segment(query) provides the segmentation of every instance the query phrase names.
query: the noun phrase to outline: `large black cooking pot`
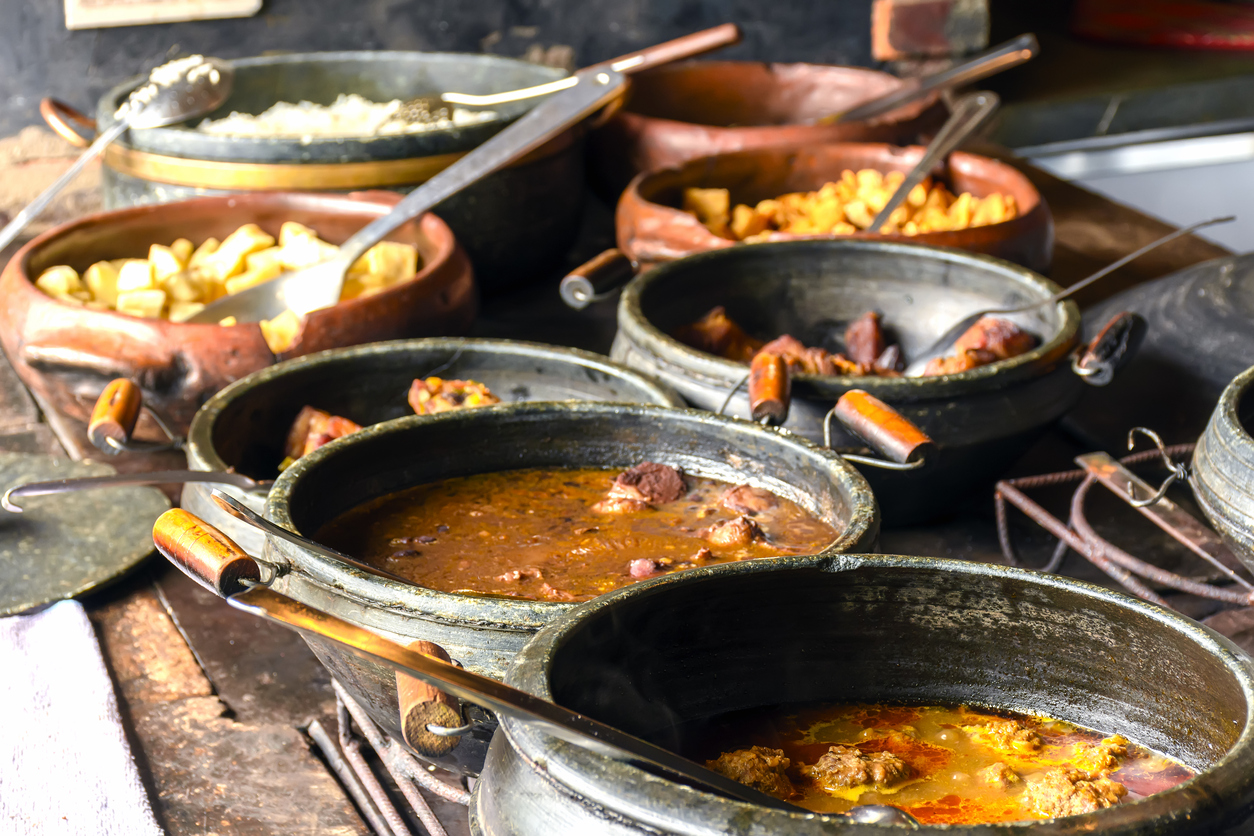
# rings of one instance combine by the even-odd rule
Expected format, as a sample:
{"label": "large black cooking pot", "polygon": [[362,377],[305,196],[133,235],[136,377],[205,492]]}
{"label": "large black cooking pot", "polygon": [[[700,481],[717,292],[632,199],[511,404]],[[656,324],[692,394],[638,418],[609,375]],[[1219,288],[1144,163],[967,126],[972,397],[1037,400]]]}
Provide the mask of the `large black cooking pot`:
{"label": "large black cooking pot", "polygon": [[1254,438],[1249,430],[1254,416],[1254,366],[1239,374],[1224,390],[1205,430],[1199,438],[1194,451],[1190,482],[1199,505],[1212,524],[1244,564],[1254,570]]}
{"label": "large black cooking pot", "polygon": [[[794,501],[841,532],[824,554],[872,548],[878,533],[878,513],[867,483],[840,457],[790,433],[700,411],[637,405],[569,402],[502,405],[395,420],[365,428],[301,458],[276,481],[266,506],[266,517],[283,528],[313,537],[322,525],[344,511],[382,495],[446,478],[525,467],[628,467],[645,460],[670,464],[695,475],[758,485]],[[303,602],[406,645],[418,639],[435,642],[470,670],[499,678],[527,640],[540,628],[576,605],[524,600],[501,596],[443,593],[371,574],[319,553],[268,536],[262,558],[279,569],[273,588]],[[381,727],[400,737],[393,671],[325,641],[309,639],[315,653]],[[459,745],[455,768],[474,769]]]}
{"label": "large black cooking pot", "polygon": [[[377,343],[317,353],[270,366],[235,382],[209,399],[193,418],[185,448],[190,469],[208,471],[234,470],[261,481],[275,479],[289,428],[302,406],[309,405],[368,425],[413,413],[406,400],[413,378],[431,376],[474,379],[485,384],[505,402],[586,400],[683,405],[676,395],[646,377],[589,352],[517,341],[486,339],[428,338]],[[264,507],[264,494],[214,484],[188,483],[183,490],[182,506],[219,528],[254,554],[259,554],[265,542],[259,532],[222,512],[208,497],[214,488],[222,489],[259,511]]]}
{"label": "large black cooking pot", "polygon": [[[1016,306],[1047,298],[1061,289],[1034,272],[1002,260],[957,250],[906,243],[857,240],[815,240],[739,246],[698,254],[667,263],[635,278],[624,290],[618,309],[618,330],[610,356],[673,387],[692,405],[717,411],[747,375],[747,366],[692,349],[670,336],[675,327],[694,321],[719,304],[753,335],[769,340],[787,332],[808,345],[821,345],[842,334],[845,324],[869,310],[877,310],[908,358],[927,347],[949,327],[975,310]],[[1068,301],[1010,317],[1042,338],[1039,347],[1019,357],[959,374],[922,378],[895,378],[798,375],[794,380],[788,428],[821,443],[824,415],[848,388],[862,388],[895,408],[937,442],[924,467],[907,473],[861,468],[878,496],[887,524],[910,523],[942,514],[968,491],[1001,473],[1052,423],[1075,405],[1084,386],[1068,362],[1078,343],[1080,317],[1076,306]],[[727,407],[730,414],[748,415],[748,403],[743,386]],[[861,443],[837,427],[832,443],[845,448]]]}
{"label": "large black cooking pot", "polygon": [[[1169,754],[1200,774],[1164,793],[1081,816],[1018,824],[924,827],[921,831],[942,834],[1212,834],[1249,816],[1254,802],[1254,663],[1231,642],[1189,619],[1127,596],[1080,582],[998,566],[913,557],[845,555],[751,561],[657,579],[603,596],[568,613],[535,636],[511,667],[508,683],[663,746],[683,751],[684,739],[675,729],[730,711],[801,701],[969,703],[1058,717],[1103,731],[1118,733]],[[558,741],[533,727],[506,718],[492,744],[472,802],[472,832],[480,836],[516,836],[784,834],[791,836],[890,832],[884,827],[763,808],[698,791]]]}
{"label": "large black cooking pot", "polygon": [[[225,137],[199,133],[190,125],[128,131],[106,155],[102,178],[106,209],[182,199],[192,196],[278,188],[357,191],[378,188],[411,189],[521,116],[536,103],[532,100],[493,107],[501,118],[491,122],[422,133],[361,139]],[[517,163],[481,180],[439,205],[434,211],[449,224],[473,261],[481,287],[491,289],[541,273],[564,255],[577,235],[584,191],[583,128],[575,128]],[[234,60],[234,87],[225,104],[206,118],[220,118],[233,111],[257,114],[279,101],[330,104],[342,93],[356,93],[379,103],[452,91],[473,94],[497,93],[541,84],[566,76],[565,71],[492,55],[387,51],[292,53]],[[111,126],[118,105],[142,80],[136,77],[103,94],[96,110],[100,131]]]}

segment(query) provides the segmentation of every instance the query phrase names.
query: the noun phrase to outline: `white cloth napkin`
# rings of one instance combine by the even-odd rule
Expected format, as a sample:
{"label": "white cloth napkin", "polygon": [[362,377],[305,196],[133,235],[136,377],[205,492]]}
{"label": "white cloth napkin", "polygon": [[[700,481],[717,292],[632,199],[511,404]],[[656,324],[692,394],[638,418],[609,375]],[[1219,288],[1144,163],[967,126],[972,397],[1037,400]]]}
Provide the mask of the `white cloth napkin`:
{"label": "white cloth napkin", "polygon": [[160,836],[160,832],[121,725],[116,697],[93,630],[80,603],[65,600],[34,614],[0,618],[0,833],[40,836]]}

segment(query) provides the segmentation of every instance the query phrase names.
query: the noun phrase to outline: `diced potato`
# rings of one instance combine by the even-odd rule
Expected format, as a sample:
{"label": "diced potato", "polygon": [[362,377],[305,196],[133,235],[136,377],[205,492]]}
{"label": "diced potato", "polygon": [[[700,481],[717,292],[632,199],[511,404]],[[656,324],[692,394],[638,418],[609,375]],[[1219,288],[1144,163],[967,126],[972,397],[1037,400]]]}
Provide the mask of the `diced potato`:
{"label": "diced potato", "polygon": [[295,235],[289,235],[287,241],[282,244],[280,257],[286,269],[293,270],[305,268],[333,258],[338,252],[338,247],[322,241],[315,236]]}
{"label": "diced potato", "polygon": [[770,215],[744,205],[738,205],[734,208],[730,228],[736,238],[743,239],[759,233],[766,229],[771,219]]}
{"label": "diced potato", "polygon": [[152,276],[159,283],[167,277],[182,272],[185,268],[185,262],[169,247],[154,243],[150,248],[147,261],[151,264]]}
{"label": "diced potato", "polygon": [[187,267],[195,248],[191,241],[185,238],[180,238],[171,243],[170,248],[183,265]]}
{"label": "diced potato", "polygon": [[148,289],[119,292],[117,302],[117,310],[121,313],[147,318],[158,318],[162,315],[166,301],[166,293],[161,290]]}
{"label": "diced potato", "polygon": [[277,263],[272,263],[270,266],[252,270],[226,280],[225,287],[227,295],[232,295],[248,288],[275,278],[283,272],[282,267]]}
{"label": "diced potato", "polygon": [[244,272],[246,268],[246,259],[249,254],[269,248],[275,243],[274,238],[263,231],[255,224],[247,224],[237,229],[222,242],[215,252],[208,256],[200,266],[217,280],[223,281]]}
{"label": "diced potato", "polygon": [[183,322],[200,312],[206,306],[202,303],[187,301],[171,301],[169,307],[168,317],[171,322]]}
{"label": "diced potato", "polygon": [[62,294],[60,295],[53,295],[57,300],[67,304],[78,306],[84,305],[84,301],[74,295],[68,294]]}
{"label": "diced potato", "polygon": [[313,229],[296,222],[289,221],[283,223],[280,228],[279,239],[279,247],[285,247],[295,239],[300,238],[309,238],[318,239],[318,235]]}
{"label": "diced potato", "polygon": [[271,320],[262,320],[259,324],[263,337],[272,352],[278,354],[288,350],[299,336],[302,326],[300,317],[291,310],[287,310]]}
{"label": "diced potato", "polygon": [[35,283],[38,288],[46,294],[55,297],[64,296],[81,289],[83,285],[78,273],[72,267],[61,265],[48,268],[37,278]]}
{"label": "diced potato", "polygon": [[275,246],[249,254],[246,258],[246,272],[252,272],[258,270],[269,269],[277,265],[281,271],[283,270],[282,251],[281,247]]}
{"label": "diced potato", "polygon": [[349,268],[349,272],[373,274],[382,278],[382,285],[388,285],[412,277],[417,272],[418,260],[417,248],[412,245],[388,241],[383,241],[371,248]]}
{"label": "diced potato", "polygon": [[717,235],[727,235],[730,218],[730,194],[727,189],[715,188],[685,188],[683,195],[683,209],[696,215],[699,220]]}
{"label": "diced potato", "polygon": [[116,284],[119,297],[124,293],[131,291],[155,289],[156,285],[151,263],[146,260],[136,259],[129,259],[124,262],[119,271]]}
{"label": "diced potato", "polygon": [[118,270],[110,261],[101,261],[90,266],[83,275],[83,279],[88,289],[97,301],[109,307],[113,307],[116,303]]}
{"label": "diced potato", "polygon": [[224,318],[219,321],[219,325],[223,327],[229,327],[237,325],[237,320],[235,316],[229,316]]}
{"label": "diced potato", "polygon": [[221,243],[215,238],[209,238],[196,248],[187,261],[188,267],[193,268],[201,267],[209,257],[216,252]]}
{"label": "diced potato", "polygon": [[196,276],[187,272],[179,272],[165,278],[161,285],[172,302],[190,303],[203,301],[204,293],[203,285]]}

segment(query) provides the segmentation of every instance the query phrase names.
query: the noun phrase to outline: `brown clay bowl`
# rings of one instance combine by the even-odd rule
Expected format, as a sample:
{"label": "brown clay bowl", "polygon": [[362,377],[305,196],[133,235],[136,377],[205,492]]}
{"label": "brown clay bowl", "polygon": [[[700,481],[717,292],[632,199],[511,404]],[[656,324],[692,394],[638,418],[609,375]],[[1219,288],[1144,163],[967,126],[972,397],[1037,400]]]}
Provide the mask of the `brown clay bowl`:
{"label": "brown clay bowl", "polygon": [[[748,150],[695,159],[674,167],[637,175],[619,198],[616,218],[618,247],[643,269],[698,252],[733,246],[737,243],[714,235],[692,215],[680,209],[684,187],[717,187],[730,189],[733,204],[750,203],[792,192],[816,190],[828,181],[839,180],[842,171],[869,168],[885,172],[910,170],[925,151],[921,146],[899,147],[881,143],[831,143],[815,145]],[[1010,221],[955,231],[926,233],[912,237],[861,232],[850,235],[800,236],[776,232],[772,240],[794,240],[800,238],[861,238],[911,241],[936,246],[953,247],[1002,258],[1042,273],[1049,268],[1053,246],[1053,220],[1047,204],[1027,178],[1011,166],[989,158],[955,151],[935,174],[957,193],[968,191],[979,198],[994,192],[1013,195],[1020,213]]]}
{"label": "brown clay bowl", "polygon": [[[276,237],[282,222],[292,220],[310,226],[329,242],[341,243],[364,225],[386,213],[402,196],[384,191],[345,195],[274,192],[204,198],[97,213],[51,229],[21,248],[0,274],[0,342],[22,381],[46,402],[67,416],[84,421],[108,380],[127,377],[142,387],[145,404],[181,435],[185,434],[194,413],[212,394],[235,380],[278,361],[331,348],[402,337],[461,334],[468,329],[477,311],[475,282],[469,261],[445,223],[430,213],[399,228],[387,238],[418,246],[423,267],[415,277],[372,296],[347,301],[309,315],[303,332],[291,349],[277,356],[269,350],[256,323],[229,326],[175,323],[68,305],[44,294],[32,283],[46,267],[65,263],[81,272],[98,260],[146,256],[150,245],[186,237],[197,243],[211,237],[221,238],[250,221]],[[147,415],[142,415],[136,437],[156,441],[165,437]]]}
{"label": "brown clay bowl", "polygon": [[807,123],[896,90],[904,83],[898,77],[865,68],[797,63],[793,64],[734,61],[693,61],[659,68],[633,77],[631,95],[624,109],[591,135],[589,150],[593,186],[605,197],[613,200],[637,173],[675,166],[694,157],[785,144],[800,145],[841,141],[916,142],[920,133],[936,129],[945,119],[945,108],[934,95],[867,121],[824,125]]}

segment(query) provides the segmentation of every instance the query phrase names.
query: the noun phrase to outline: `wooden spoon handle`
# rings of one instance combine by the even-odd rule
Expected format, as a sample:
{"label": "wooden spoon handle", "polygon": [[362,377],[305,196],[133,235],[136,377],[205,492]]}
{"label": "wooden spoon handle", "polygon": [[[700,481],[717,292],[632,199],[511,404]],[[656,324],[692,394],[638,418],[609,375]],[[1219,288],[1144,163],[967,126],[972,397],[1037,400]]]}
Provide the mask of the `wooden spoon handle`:
{"label": "wooden spoon handle", "polygon": [[787,420],[790,404],[790,373],[786,363],[782,357],[768,352],[759,352],[752,360],[748,384],[749,399],[752,419],[758,422],[765,420],[773,426],[780,426]]}
{"label": "wooden spoon handle", "polygon": [[[402,734],[409,746],[422,755],[435,756],[447,754],[459,744],[461,737],[436,735],[427,729],[428,724],[454,728],[463,725],[460,700],[407,674],[397,671],[395,676]],[[431,642],[421,640],[408,645],[409,649],[450,664],[452,659],[443,648]]]}
{"label": "wooden spoon handle", "polygon": [[614,289],[630,280],[634,275],[635,269],[629,258],[618,248],[610,248],[570,271],[560,282],[559,294],[568,307],[581,310],[593,302],[603,298]]}
{"label": "wooden spoon handle", "polygon": [[142,393],[138,386],[126,378],[118,378],[109,383],[98,398],[91,414],[88,426],[88,435],[92,444],[101,451],[111,455],[121,452],[120,448],[108,443],[109,438],[121,445],[129,442],[137,421],[142,404]]}
{"label": "wooden spoon handle", "polygon": [[854,389],[846,392],[838,401],[835,408],[835,416],[849,429],[879,453],[892,461],[904,464],[918,458],[934,447],[934,442],[911,422],[884,402],[862,390]]}
{"label": "wooden spoon handle", "polygon": [[217,595],[225,597],[244,591],[247,587],[242,581],[260,582],[259,566],[245,551],[220,531],[183,509],[176,508],[167,511],[158,518],[153,527],[153,540],[158,550],[188,576]]}

